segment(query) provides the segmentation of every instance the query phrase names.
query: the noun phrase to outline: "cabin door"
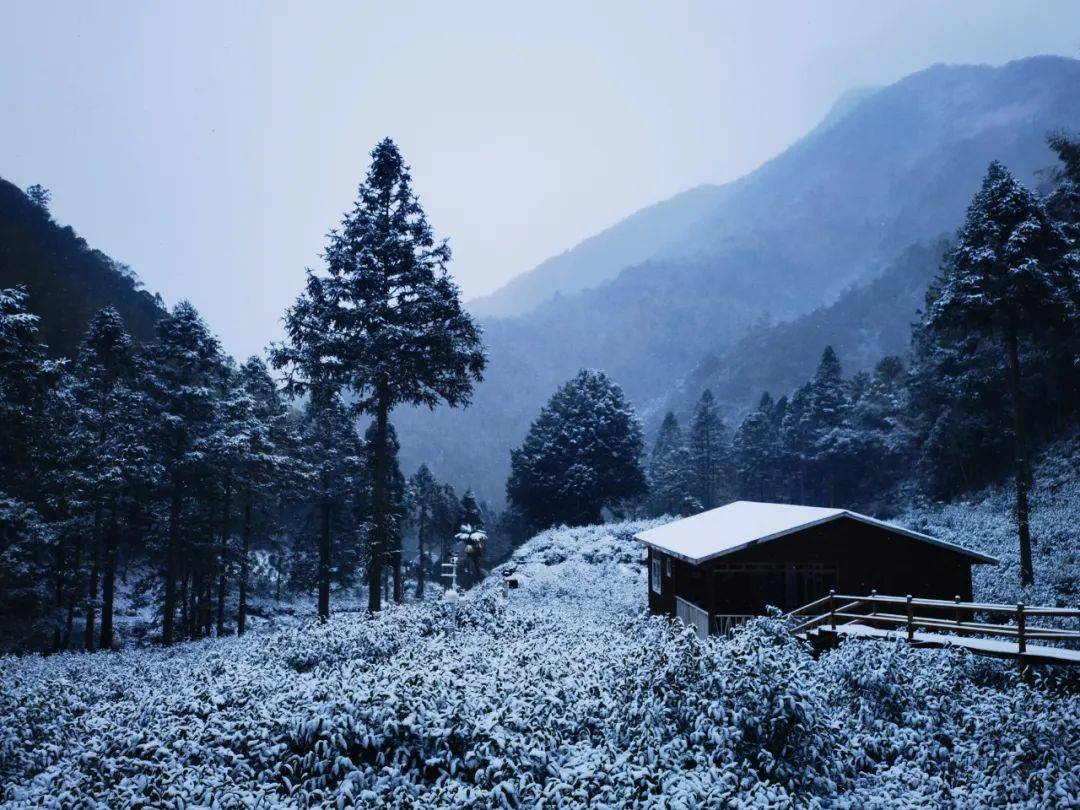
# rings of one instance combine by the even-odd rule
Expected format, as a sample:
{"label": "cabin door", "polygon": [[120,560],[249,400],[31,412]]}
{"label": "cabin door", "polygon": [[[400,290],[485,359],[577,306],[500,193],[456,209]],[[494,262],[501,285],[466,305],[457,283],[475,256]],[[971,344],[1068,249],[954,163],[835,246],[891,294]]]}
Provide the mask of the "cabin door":
{"label": "cabin door", "polygon": [[785,611],[790,611],[807,604],[828,594],[830,590],[835,589],[837,582],[837,573],[836,566],[823,564],[788,564],[785,571]]}

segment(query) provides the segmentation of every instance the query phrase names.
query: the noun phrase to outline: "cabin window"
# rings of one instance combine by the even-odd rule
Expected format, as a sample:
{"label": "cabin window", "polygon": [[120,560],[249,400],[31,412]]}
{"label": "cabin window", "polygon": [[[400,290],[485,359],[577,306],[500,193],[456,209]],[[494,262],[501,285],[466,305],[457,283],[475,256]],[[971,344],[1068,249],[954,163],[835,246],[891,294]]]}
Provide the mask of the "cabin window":
{"label": "cabin window", "polygon": [[672,576],[672,565],[670,557],[666,557],[664,561],[665,576],[669,578]]}
{"label": "cabin window", "polygon": [[659,559],[654,558],[651,563],[651,589],[657,594],[662,594],[661,568],[661,564]]}

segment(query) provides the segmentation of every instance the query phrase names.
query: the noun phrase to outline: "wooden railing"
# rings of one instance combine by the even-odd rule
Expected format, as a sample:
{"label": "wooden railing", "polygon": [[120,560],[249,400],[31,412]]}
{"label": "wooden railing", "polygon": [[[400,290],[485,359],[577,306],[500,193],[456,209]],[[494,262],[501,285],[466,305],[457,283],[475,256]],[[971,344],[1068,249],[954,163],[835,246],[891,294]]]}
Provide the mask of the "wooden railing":
{"label": "wooden railing", "polygon": [[[1039,640],[1059,643],[1080,641],[1080,631],[1033,625],[1029,620],[1080,617],[1080,609],[969,602],[956,597],[952,601],[944,600],[880,595],[875,591],[866,596],[843,595],[831,591],[828,595],[786,614],[793,624],[792,632],[798,634],[826,626],[835,631],[839,625],[855,624],[904,631],[908,641],[915,641],[918,630],[961,635],[1004,638],[1015,644],[1017,653],[1025,654],[1028,642]],[[978,614],[1006,617],[1005,623],[978,620]]]}
{"label": "wooden railing", "polygon": [[710,634],[725,635],[755,616],[747,614],[712,614],[695,604],[676,595],[676,616],[688,626],[694,627],[700,637],[704,638]]}
{"label": "wooden railing", "polygon": [[712,614],[712,629],[713,633],[724,636],[728,634],[748,621],[757,617],[752,614]]}
{"label": "wooden railing", "polygon": [[688,626],[693,627],[700,638],[704,638],[709,634],[710,626],[709,613],[698,606],[676,595],[676,616]]}

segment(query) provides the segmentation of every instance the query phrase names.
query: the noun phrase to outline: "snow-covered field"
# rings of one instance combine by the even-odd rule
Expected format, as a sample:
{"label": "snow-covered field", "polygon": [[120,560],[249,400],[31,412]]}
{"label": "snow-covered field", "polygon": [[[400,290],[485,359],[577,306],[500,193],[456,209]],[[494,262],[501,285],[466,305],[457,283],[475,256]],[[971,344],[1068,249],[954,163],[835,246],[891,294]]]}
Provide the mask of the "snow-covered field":
{"label": "snow-covered field", "polygon": [[1021,684],[1009,666],[953,651],[920,651],[884,643],[849,644],[816,660],[773,619],[762,619],[728,641],[700,642],[692,633],[642,614],[645,587],[641,550],[628,537],[645,523],[542,533],[519,550],[512,563],[523,585],[504,600],[493,578],[456,603],[425,603],[387,609],[374,620],[353,614],[335,617],[327,626],[307,625],[245,637],[110,654],[0,658],[0,782],[5,806],[394,806],[517,807],[550,806],[790,807],[1063,806],[1080,801],[1080,699],[1054,683]]}

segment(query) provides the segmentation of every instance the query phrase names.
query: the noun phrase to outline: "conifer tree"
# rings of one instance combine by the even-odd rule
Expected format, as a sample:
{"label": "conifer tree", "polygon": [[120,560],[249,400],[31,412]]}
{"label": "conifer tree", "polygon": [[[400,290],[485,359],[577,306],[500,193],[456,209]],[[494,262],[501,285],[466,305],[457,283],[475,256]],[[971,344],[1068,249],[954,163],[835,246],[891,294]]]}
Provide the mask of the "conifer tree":
{"label": "conifer tree", "polygon": [[481,508],[471,488],[466,490],[461,501],[461,524],[470,526],[476,529],[480,529],[484,528],[484,520]]}
{"label": "conifer tree", "polygon": [[723,421],[711,391],[706,388],[696,405],[689,433],[688,445],[694,480],[694,494],[704,510],[717,507],[724,484],[725,474],[730,462]]}
{"label": "conifer tree", "polygon": [[688,511],[700,511],[687,506],[693,496],[695,479],[691,456],[683,437],[678,421],[672,412],[668,412],[661,424],[650,456],[648,467],[649,507],[654,515],[676,515]]}
{"label": "conifer tree", "polygon": [[408,484],[408,501],[417,529],[418,556],[416,594],[418,598],[424,595],[426,575],[429,562],[428,550],[431,546],[437,513],[442,494],[434,477],[426,464],[422,464],[410,478]]}
{"label": "conifer tree", "polygon": [[779,451],[779,439],[774,412],[774,402],[767,392],[762,395],[755,410],[748,414],[735,432],[732,442],[732,456],[740,491],[748,498],[766,502],[772,495],[772,486],[776,477]]}
{"label": "conifer tree", "polygon": [[318,524],[317,583],[317,610],[320,621],[327,621],[330,611],[330,591],[333,568],[345,562],[334,558],[335,522],[345,524],[350,514],[361,477],[363,449],[354,421],[337,394],[324,388],[312,388],[302,421],[299,457]]}
{"label": "conifer tree", "polygon": [[1071,138],[1061,134],[1054,134],[1047,139],[1052,150],[1057,154],[1061,165],[1055,173],[1056,185],[1046,200],[1047,211],[1059,226],[1074,248],[1080,250],[1080,139]]}
{"label": "conifer tree", "polygon": [[582,370],[571,380],[558,389],[533,423],[521,447],[511,451],[511,475],[507,484],[508,499],[520,509],[534,525],[545,527],[560,523],[575,525],[600,522],[602,508],[645,494],[646,484],[640,462],[643,441],[640,423],[621,389],[602,372]]}
{"label": "conifer tree", "polygon": [[[254,356],[245,361],[238,374],[239,398],[233,420],[238,427],[235,460],[235,477],[240,497],[241,528],[239,553],[237,634],[242,636],[246,627],[250,551],[259,508],[269,509],[274,493],[290,485],[293,477],[290,458],[295,442],[288,422],[286,409],[275,384],[262,360]],[[219,606],[223,600],[219,586]]]}
{"label": "conifer tree", "polygon": [[162,468],[163,485],[168,501],[168,531],[164,551],[163,644],[171,644],[176,637],[175,626],[177,606],[184,607],[184,599],[178,600],[178,580],[184,575],[184,583],[188,582],[187,559],[184,554],[185,530],[183,519],[188,486],[204,459],[204,444],[211,434],[217,414],[218,394],[225,367],[218,342],[190,302],[181,302],[157,324],[157,341],[147,350],[148,364],[147,383],[154,413],[156,451]]}
{"label": "conifer tree", "polygon": [[144,402],[138,388],[138,370],[133,341],[126,331],[122,318],[113,307],[105,307],[91,320],[75,363],[73,393],[77,404],[83,440],[82,460],[91,517],[90,578],[86,601],[85,648],[93,650],[99,577],[102,583],[100,647],[108,650],[113,645],[113,620],[116,570],[122,513],[131,488],[151,474],[149,449],[145,443]]}
{"label": "conifer tree", "polygon": [[451,254],[446,242],[436,240],[412,188],[410,173],[395,143],[386,138],[371,152],[371,164],[354,206],[331,236],[325,255],[327,274],[308,273],[305,291],[286,315],[287,343],[274,348],[273,365],[288,369],[287,391],[302,395],[316,382],[350,390],[356,411],[372,414],[376,432],[371,543],[368,577],[370,611],[380,609],[379,585],[384,557],[390,543],[388,429],[390,412],[399,404],[436,406],[443,401],[451,406],[466,405],[486,363],[479,328],[461,306],[459,289],[446,270]]}
{"label": "conifer tree", "polygon": [[[47,393],[61,370],[47,359],[39,334],[37,317],[28,311],[25,288],[0,289],[0,613],[5,617],[0,632],[8,636],[8,646],[18,648],[29,644],[48,615],[50,603],[58,612],[63,605],[72,571],[56,526],[41,513],[48,504],[46,475],[50,459],[61,455],[42,452],[48,434]],[[54,621],[54,646],[59,646],[59,625]]]}
{"label": "conifer tree", "polygon": [[926,339],[935,344],[956,342],[974,334],[997,344],[1006,365],[1014,447],[1016,514],[1022,585],[1033,583],[1028,497],[1031,482],[1027,445],[1028,425],[1022,393],[1024,371],[1022,345],[1036,343],[1051,331],[1074,332],[1080,312],[1080,278],[1075,253],[1038,198],[1015,179],[1005,167],[996,162],[992,164],[969,208],[955,244],[929,296],[922,326]]}

